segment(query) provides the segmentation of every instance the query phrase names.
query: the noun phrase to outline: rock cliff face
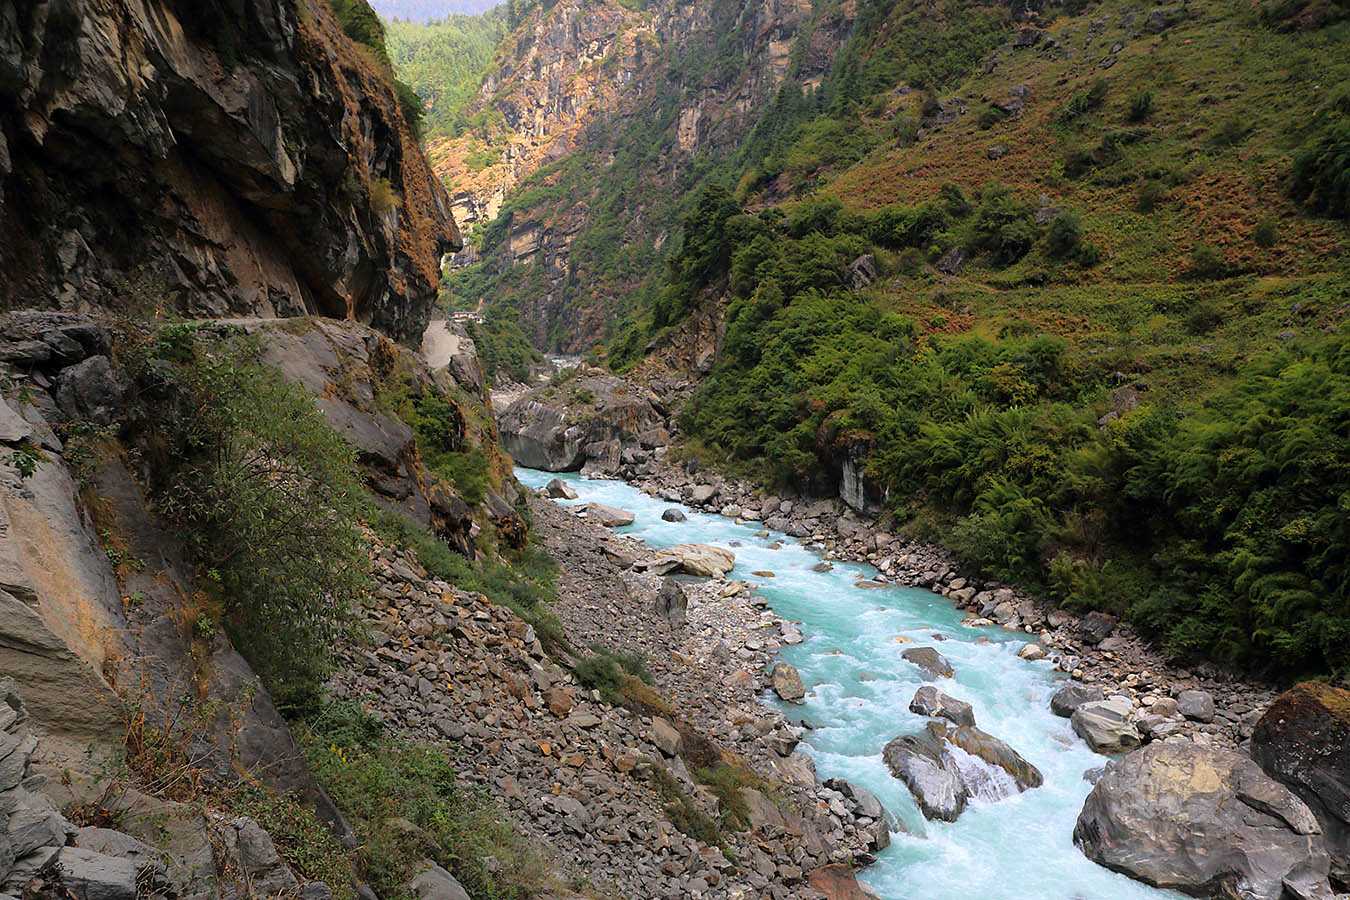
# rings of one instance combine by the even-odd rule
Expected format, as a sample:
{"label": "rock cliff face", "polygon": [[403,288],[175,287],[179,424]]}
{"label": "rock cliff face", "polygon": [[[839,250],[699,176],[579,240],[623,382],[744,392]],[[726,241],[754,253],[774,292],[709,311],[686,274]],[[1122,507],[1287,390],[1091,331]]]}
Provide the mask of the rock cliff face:
{"label": "rock cliff face", "polygon": [[0,5],[0,307],[115,308],[149,313],[161,309],[189,315],[287,316],[308,313],[359,319],[405,341],[419,340],[436,293],[441,254],[461,247],[447,197],[422,157],[387,75],[367,49],[352,42],[322,0],[251,0],[188,5],[174,0],[77,0]]}
{"label": "rock cliff face", "polygon": [[[478,262],[494,272],[524,266],[529,289],[510,299],[520,308],[525,329],[537,343],[575,351],[592,346],[612,322],[611,312],[632,299],[615,293],[610,271],[597,283],[594,251],[579,259],[573,248],[617,252],[633,270],[625,289],[658,267],[699,158],[718,159],[734,152],[786,78],[808,87],[819,85],[852,25],[856,7],[849,1],[818,14],[803,0],[763,0],[740,7],[706,0],[664,0],[643,11],[631,11],[613,0],[600,3],[565,0],[549,8],[539,8],[503,45],[472,112],[496,124],[430,145],[430,156],[450,190],[459,221],[485,228],[483,245],[456,258],[458,266]],[[471,163],[487,144],[496,161],[477,171]],[[538,192],[517,190],[530,178]]]}

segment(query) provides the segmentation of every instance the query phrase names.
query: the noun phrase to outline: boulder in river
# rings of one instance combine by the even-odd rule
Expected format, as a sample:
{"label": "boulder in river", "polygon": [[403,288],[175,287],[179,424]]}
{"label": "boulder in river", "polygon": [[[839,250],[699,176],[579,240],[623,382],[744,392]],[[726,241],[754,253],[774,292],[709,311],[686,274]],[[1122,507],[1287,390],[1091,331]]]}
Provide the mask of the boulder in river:
{"label": "boulder in river", "polygon": [[1059,717],[1069,718],[1077,708],[1085,703],[1104,700],[1104,694],[1099,686],[1076,683],[1070,683],[1055,693],[1050,702],[1052,712]]}
{"label": "boulder in river", "polygon": [[1350,692],[1327,684],[1310,682],[1298,685],[1276,698],[1255,725],[1250,744],[1251,755],[1264,771],[1290,789],[1311,808],[1321,825],[1331,860],[1331,875],[1344,891],[1350,889],[1350,748]]}
{"label": "boulder in river", "polygon": [[946,718],[956,724],[974,726],[975,718],[970,704],[947,695],[931,685],[924,685],[917,690],[909,706],[910,710],[921,715]]}
{"label": "boulder in river", "polygon": [[554,499],[561,499],[574,500],[578,498],[577,492],[559,478],[553,478],[546,484],[543,492],[546,497]]}
{"label": "boulder in river", "polygon": [[916,647],[907,649],[901,653],[901,657],[910,662],[925,672],[930,678],[953,678],[954,671],[947,659],[935,649],[930,647]]}
{"label": "boulder in river", "polygon": [[1312,811],[1293,793],[1263,773],[1255,763],[1243,754],[1181,742],[1157,742],[1110,764],[1086,800],[1073,832],[1074,841],[1092,861],[1157,887],[1178,890],[1198,897],[1252,900],[1331,900],[1327,852]]}
{"label": "boulder in river", "polygon": [[1121,697],[1112,697],[1104,700],[1083,703],[1074,710],[1071,717],[1071,724],[1075,732],[1086,741],[1094,752],[1109,754],[1123,753],[1136,748],[1140,745],[1140,737],[1130,717],[1132,706],[1128,699]]}
{"label": "boulder in river", "polygon": [[736,555],[729,550],[705,544],[681,544],[659,550],[655,553],[651,564],[652,568],[667,574],[680,571],[693,575],[707,577],[722,577],[734,567]]}
{"label": "boulder in river", "polygon": [[893,775],[906,784],[926,818],[955,821],[972,797],[993,802],[1042,784],[1043,778],[1040,772],[1003,741],[971,726],[952,726],[940,721],[930,721],[922,733],[897,737],[883,748],[883,758]]}
{"label": "boulder in river", "polygon": [[635,514],[630,511],[592,502],[587,507],[586,515],[589,520],[605,527],[617,527],[632,524],[635,519]]}
{"label": "boulder in river", "polygon": [[782,662],[777,662],[772,667],[770,674],[770,681],[773,690],[780,698],[789,701],[796,701],[802,699],[805,694],[804,686],[797,670],[789,664]]}
{"label": "boulder in river", "polygon": [[677,508],[672,507],[663,511],[661,515],[662,520],[668,522],[681,522],[686,521],[687,517],[683,511]]}

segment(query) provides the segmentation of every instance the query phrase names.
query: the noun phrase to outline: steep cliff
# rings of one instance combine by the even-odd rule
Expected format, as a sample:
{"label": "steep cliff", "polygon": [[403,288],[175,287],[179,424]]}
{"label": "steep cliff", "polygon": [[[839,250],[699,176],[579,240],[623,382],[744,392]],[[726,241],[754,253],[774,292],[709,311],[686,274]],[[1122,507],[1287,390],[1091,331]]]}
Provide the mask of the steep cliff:
{"label": "steep cliff", "polygon": [[0,307],[108,308],[145,313],[162,310],[193,316],[318,314],[358,319],[410,343],[419,339],[435,297],[441,255],[462,246],[445,194],[421,154],[386,70],[369,48],[352,41],[324,0],[255,0],[187,5],[176,0],[81,0],[0,5]]}
{"label": "steep cliff", "polygon": [[615,316],[644,305],[691,190],[709,176],[721,174],[786,80],[808,90],[822,83],[837,50],[850,32],[856,7],[850,2],[820,8],[793,0],[768,0],[743,6],[721,2],[661,2],[640,10],[615,2],[594,4],[566,0],[551,7],[535,7],[505,43],[466,114],[473,127],[458,137],[431,141],[429,153],[452,194],[456,217],[478,229],[474,247],[455,258],[458,274],[447,283],[451,292],[468,301],[503,302],[519,308],[526,331],[537,344],[579,351],[604,338]]}

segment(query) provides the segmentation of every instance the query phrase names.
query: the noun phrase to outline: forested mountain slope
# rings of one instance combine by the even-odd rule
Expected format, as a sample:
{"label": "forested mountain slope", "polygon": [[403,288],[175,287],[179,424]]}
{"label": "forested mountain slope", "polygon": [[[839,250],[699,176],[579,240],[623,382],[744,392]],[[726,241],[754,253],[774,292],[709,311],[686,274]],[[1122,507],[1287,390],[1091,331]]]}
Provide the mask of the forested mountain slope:
{"label": "forested mountain slope", "polygon": [[519,309],[525,330],[541,346],[584,348],[606,337],[610,365],[654,375],[676,366],[712,371],[683,417],[689,450],[775,485],[843,494],[855,505],[883,509],[999,576],[1039,583],[1067,602],[1128,613],[1178,652],[1197,651],[1270,669],[1343,670],[1347,603],[1347,360],[1344,323],[1350,300],[1345,252],[1350,133],[1346,9],[1333,4],[1202,2],[1153,7],[1115,1],[1038,8],[884,1],[814,9],[788,46],[781,84],[710,141],[679,125],[700,85],[741,69],[729,43],[683,43],[664,80],[640,79],[623,102],[646,114],[597,119],[581,144],[507,194],[499,217],[476,231],[477,261],[446,282],[457,299]]}

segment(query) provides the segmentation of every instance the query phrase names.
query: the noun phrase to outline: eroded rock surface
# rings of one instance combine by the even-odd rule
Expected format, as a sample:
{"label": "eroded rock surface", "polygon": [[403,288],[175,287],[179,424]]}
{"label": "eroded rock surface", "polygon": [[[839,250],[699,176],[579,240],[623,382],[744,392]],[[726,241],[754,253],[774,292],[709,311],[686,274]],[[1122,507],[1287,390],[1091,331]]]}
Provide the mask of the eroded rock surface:
{"label": "eroded rock surface", "polygon": [[1155,886],[1174,889],[1200,897],[1276,900],[1289,896],[1310,900],[1330,900],[1332,895],[1327,878],[1329,859],[1318,824],[1307,805],[1264,773],[1250,758],[1235,752],[1207,748],[1183,742],[1158,742],[1110,764],[1087,798],[1074,830],[1074,841],[1092,861]]}

